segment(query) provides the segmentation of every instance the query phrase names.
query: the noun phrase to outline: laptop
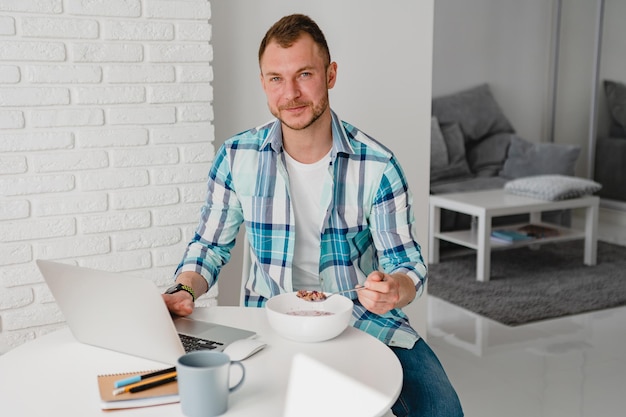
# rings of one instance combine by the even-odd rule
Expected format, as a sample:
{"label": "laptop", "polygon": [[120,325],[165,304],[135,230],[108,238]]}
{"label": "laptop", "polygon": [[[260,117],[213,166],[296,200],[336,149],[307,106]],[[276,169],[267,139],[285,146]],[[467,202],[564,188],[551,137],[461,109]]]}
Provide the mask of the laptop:
{"label": "laptop", "polygon": [[[221,351],[229,344],[236,340],[254,337],[256,332],[217,324],[185,317],[172,317],[163,300],[159,289],[152,280],[112,272],[108,272],[38,259],[36,263],[66,320],[71,332],[79,342],[172,365],[185,352],[201,348]],[[191,347],[184,347],[181,338],[191,342]]]}

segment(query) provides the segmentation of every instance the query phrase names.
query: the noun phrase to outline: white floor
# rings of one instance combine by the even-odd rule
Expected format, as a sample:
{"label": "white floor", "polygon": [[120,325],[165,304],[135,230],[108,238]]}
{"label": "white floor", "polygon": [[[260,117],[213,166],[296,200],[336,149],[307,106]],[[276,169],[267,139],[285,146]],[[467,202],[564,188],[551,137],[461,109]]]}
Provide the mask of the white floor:
{"label": "white floor", "polygon": [[458,393],[467,417],[622,417],[626,415],[626,307],[514,327],[508,327],[466,311],[433,296],[429,296],[429,315],[428,342],[439,357]]}
{"label": "white floor", "polygon": [[[459,395],[467,417],[626,417],[626,307],[612,309],[514,327],[509,327],[482,317],[432,296],[428,298],[428,343],[438,355]],[[612,231],[612,241],[623,244],[625,234]],[[600,238],[607,238],[603,234],[600,229]]]}

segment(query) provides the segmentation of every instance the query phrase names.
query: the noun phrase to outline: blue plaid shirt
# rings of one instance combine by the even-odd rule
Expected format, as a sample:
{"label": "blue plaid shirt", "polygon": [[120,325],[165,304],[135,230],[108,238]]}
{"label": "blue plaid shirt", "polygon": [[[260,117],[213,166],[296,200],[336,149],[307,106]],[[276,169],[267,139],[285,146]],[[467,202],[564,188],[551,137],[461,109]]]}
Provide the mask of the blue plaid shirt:
{"label": "blue plaid shirt", "polygon": [[[202,209],[200,223],[176,272],[194,271],[202,275],[212,287],[216,282],[220,269],[229,259],[240,225],[244,222],[251,248],[252,264],[248,280],[245,284],[245,305],[263,307],[268,298],[281,293],[294,291],[292,284],[292,266],[296,229],[294,213],[290,204],[289,182],[283,153],[281,123],[276,119],[267,124],[231,137],[218,151],[208,177],[208,198]],[[410,191],[398,161],[388,149],[350,124],[343,122],[332,111],[332,130],[333,142],[329,167],[324,183],[321,207],[328,207],[320,233],[321,255],[319,265],[320,284],[323,291],[331,292],[348,289],[362,283],[370,272],[381,269],[388,273],[401,272],[413,278],[419,297],[426,281],[426,268],[414,233]],[[366,310],[352,292],[354,299],[352,325],[376,337],[388,345],[410,348],[419,338],[402,309],[395,309],[381,316]]]}

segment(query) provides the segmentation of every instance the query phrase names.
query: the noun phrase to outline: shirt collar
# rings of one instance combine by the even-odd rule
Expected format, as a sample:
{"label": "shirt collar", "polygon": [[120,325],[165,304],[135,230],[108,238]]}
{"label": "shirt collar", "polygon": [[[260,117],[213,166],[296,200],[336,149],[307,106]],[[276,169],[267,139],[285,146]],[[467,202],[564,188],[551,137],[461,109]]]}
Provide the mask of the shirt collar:
{"label": "shirt collar", "polygon": [[[333,139],[333,144],[331,152],[331,160],[334,161],[338,153],[354,154],[354,152],[343,124],[335,112],[331,110],[331,128]],[[282,133],[281,124],[278,119],[275,119],[269,123],[269,132],[260,149],[264,149],[268,146],[270,146],[274,152],[278,153],[282,152]]]}

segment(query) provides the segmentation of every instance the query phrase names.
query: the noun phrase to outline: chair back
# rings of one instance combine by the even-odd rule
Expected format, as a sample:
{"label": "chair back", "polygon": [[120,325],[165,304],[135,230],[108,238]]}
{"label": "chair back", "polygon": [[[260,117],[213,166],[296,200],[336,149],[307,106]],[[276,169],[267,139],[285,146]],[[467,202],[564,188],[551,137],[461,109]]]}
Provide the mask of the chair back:
{"label": "chair back", "polygon": [[247,237],[247,234],[244,230],[244,235],[242,248],[243,252],[242,254],[243,258],[242,265],[241,281],[240,298],[240,305],[244,307],[245,301],[245,286],[250,274],[251,262],[250,246],[249,241]]}

